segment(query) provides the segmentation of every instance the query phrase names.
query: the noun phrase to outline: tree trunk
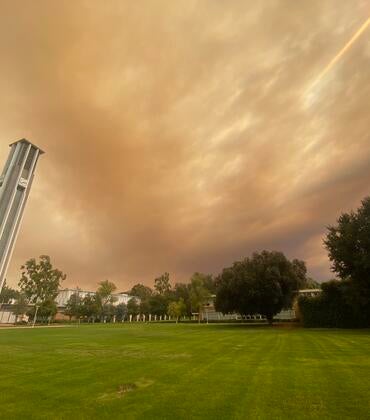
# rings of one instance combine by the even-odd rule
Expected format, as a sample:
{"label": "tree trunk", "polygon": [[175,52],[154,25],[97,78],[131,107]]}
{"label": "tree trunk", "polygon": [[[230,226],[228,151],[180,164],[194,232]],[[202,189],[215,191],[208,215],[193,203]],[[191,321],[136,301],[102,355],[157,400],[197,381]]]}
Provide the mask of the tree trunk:
{"label": "tree trunk", "polygon": [[33,323],[32,327],[34,328],[36,321],[37,317],[37,313],[39,308],[37,305],[35,306],[36,308],[34,316]]}

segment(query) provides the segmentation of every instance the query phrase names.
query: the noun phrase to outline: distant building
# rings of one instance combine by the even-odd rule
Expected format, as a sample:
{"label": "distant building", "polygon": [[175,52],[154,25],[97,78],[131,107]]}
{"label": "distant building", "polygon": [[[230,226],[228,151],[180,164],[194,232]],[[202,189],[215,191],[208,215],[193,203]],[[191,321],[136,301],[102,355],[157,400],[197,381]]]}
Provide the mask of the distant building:
{"label": "distant building", "polygon": [[[68,288],[60,290],[59,291],[58,295],[55,300],[58,308],[64,308],[69,300],[73,294],[78,294],[82,300],[84,298],[87,296],[95,296],[96,292],[91,291],[87,291],[81,290],[77,288]],[[122,303],[127,304],[130,299],[135,298],[139,303],[140,299],[134,296],[129,295],[125,293],[116,293],[112,295],[114,299],[113,305],[116,306]]]}
{"label": "distant building", "polygon": [[6,304],[0,304],[0,324],[14,324],[17,318],[17,321],[18,322],[28,322],[29,318],[26,314],[21,315],[17,317],[16,316],[13,312],[13,304],[14,302]]}
{"label": "distant building", "polygon": [[[200,319],[203,321],[213,321],[230,320],[241,319],[241,316],[237,314],[223,314],[220,312],[216,311],[215,307],[215,303],[216,295],[212,295],[204,304],[201,311],[200,315]],[[192,313],[193,316],[196,320],[198,316],[198,313]]]}
{"label": "distant building", "polygon": [[[76,288],[66,288],[59,291],[55,301],[57,305],[57,313],[55,317],[56,320],[68,320],[69,318],[64,314],[64,310],[70,298],[74,294],[78,294],[82,299],[88,296],[95,296],[96,292],[91,291],[87,291]],[[11,324],[15,323],[16,318],[12,311],[15,300],[13,299],[10,303],[6,304],[0,304],[0,324]],[[126,293],[113,293],[114,300],[113,305],[116,306],[120,304],[127,304],[130,299],[134,298],[139,304],[141,300],[137,297],[130,295]],[[18,318],[18,322],[24,321],[24,322],[28,321],[28,315],[23,316]],[[30,304],[28,309],[32,309],[33,304]]]}
{"label": "distant building", "polygon": [[313,297],[317,296],[322,293],[322,289],[302,289],[298,291],[298,296],[302,296]]}

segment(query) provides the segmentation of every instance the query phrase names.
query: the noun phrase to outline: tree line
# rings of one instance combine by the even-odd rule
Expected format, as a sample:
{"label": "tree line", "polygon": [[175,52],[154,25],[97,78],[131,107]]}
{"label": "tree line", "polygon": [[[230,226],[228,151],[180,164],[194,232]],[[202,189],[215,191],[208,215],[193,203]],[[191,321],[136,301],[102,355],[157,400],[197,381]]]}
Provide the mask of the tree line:
{"label": "tree line", "polygon": [[[177,321],[183,317],[197,317],[200,323],[201,313],[205,306],[215,304],[217,310],[224,313],[255,314],[264,315],[271,323],[274,314],[290,305],[296,290],[308,285],[305,262],[298,260],[289,261],[282,252],[262,251],[227,268],[218,276],[196,272],[191,277],[189,282],[171,284],[169,272],[155,278],[153,288],[140,283],[133,286],[127,293],[133,297],[126,303],[117,303],[115,293],[117,289],[115,284],[107,280],[100,282],[95,293],[82,295],[79,290],[72,294],[64,309],[64,314],[74,319],[92,322],[102,322],[121,321],[131,316],[162,317],[168,315]],[[14,299],[13,312],[18,317],[25,313],[36,322],[50,322],[57,312],[57,307],[55,302],[61,283],[66,277],[62,271],[53,268],[49,257],[44,255],[38,261],[31,259],[22,266],[22,274],[19,283],[19,292],[8,287],[4,288],[3,298]]]}
{"label": "tree line", "polygon": [[134,317],[138,315],[147,317],[152,316],[163,317],[168,315],[177,320],[183,317],[190,317],[195,313],[199,314],[204,303],[209,299],[215,291],[215,283],[212,276],[200,273],[195,273],[191,278],[189,283],[177,283],[173,286],[171,285],[169,273],[166,272],[154,280],[154,288],[139,283],[133,286],[127,293],[133,297],[126,303],[115,304],[117,298],[113,295],[117,288],[114,283],[107,281],[99,283],[99,287],[97,293],[81,297],[78,291],[72,295],[67,303],[64,313],[72,317],[89,321],[111,322],[112,320],[119,321],[126,319],[130,316]]}
{"label": "tree line", "polygon": [[[290,260],[281,252],[264,250],[234,263],[229,267],[224,268],[218,276],[196,272],[191,277],[189,282],[171,284],[169,272],[155,278],[153,288],[140,283],[132,287],[127,293],[133,296],[126,304],[115,304],[115,284],[107,280],[100,282],[96,293],[82,298],[78,292],[72,295],[66,305],[65,314],[75,318],[90,321],[103,321],[122,320],[131,315],[147,315],[160,316],[169,315],[177,320],[185,316],[198,315],[198,321],[205,305],[214,301],[216,310],[225,313],[237,313],[243,315],[263,315],[271,324],[274,316],[284,308],[291,308],[299,289],[322,287],[322,293],[316,297],[299,297],[297,304],[297,312],[304,326],[322,326],[353,327],[370,326],[370,197],[366,197],[356,212],[344,213],[340,216],[335,226],[329,226],[324,241],[332,266],[332,271],[337,275],[337,279],[320,284],[308,277],[305,261],[296,259]],[[61,283],[67,277],[63,272],[53,267],[49,257],[44,255],[37,261],[32,258],[21,267],[21,277],[18,292],[5,285],[0,296],[0,303],[15,299],[13,310],[17,317],[25,313],[37,320],[50,321],[57,311],[55,300]]]}
{"label": "tree line", "polygon": [[324,241],[324,245],[327,250],[332,270],[338,277],[322,284],[322,293],[315,298],[300,297],[298,302],[299,316],[304,326],[311,327],[370,327],[370,196],[362,200],[361,205],[357,210],[341,214],[337,221],[336,225],[329,226]]}

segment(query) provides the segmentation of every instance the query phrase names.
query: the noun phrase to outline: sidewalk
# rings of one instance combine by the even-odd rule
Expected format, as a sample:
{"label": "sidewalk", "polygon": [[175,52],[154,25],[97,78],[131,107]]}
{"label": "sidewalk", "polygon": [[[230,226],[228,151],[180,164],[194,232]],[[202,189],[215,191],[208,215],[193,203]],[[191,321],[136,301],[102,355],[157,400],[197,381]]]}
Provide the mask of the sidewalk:
{"label": "sidewalk", "polygon": [[19,329],[46,328],[56,328],[71,327],[75,325],[64,324],[60,325],[35,325],[35,327],[32,327],[32,325],[26,325],[14,326],[16,325],[9,326],[9,324],[0,324],[0,330],[5,329]]}

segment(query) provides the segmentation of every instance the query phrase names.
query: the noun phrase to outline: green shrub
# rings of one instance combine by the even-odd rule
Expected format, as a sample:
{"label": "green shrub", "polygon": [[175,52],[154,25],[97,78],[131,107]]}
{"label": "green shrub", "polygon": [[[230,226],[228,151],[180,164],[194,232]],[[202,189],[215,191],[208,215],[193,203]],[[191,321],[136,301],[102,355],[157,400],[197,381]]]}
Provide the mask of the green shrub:
{"label": "green shrub", "polygon": [[351,285],[350,281],[338,281],[334,280],[329,282],[323,283],[321,295],[314,297],[305,297],[301,296],[298,300],[298,305],[302,324],[306,327],[325,327],[354,328],[369,326],[369,321],[364,313],[355,305],[351,299]]}

